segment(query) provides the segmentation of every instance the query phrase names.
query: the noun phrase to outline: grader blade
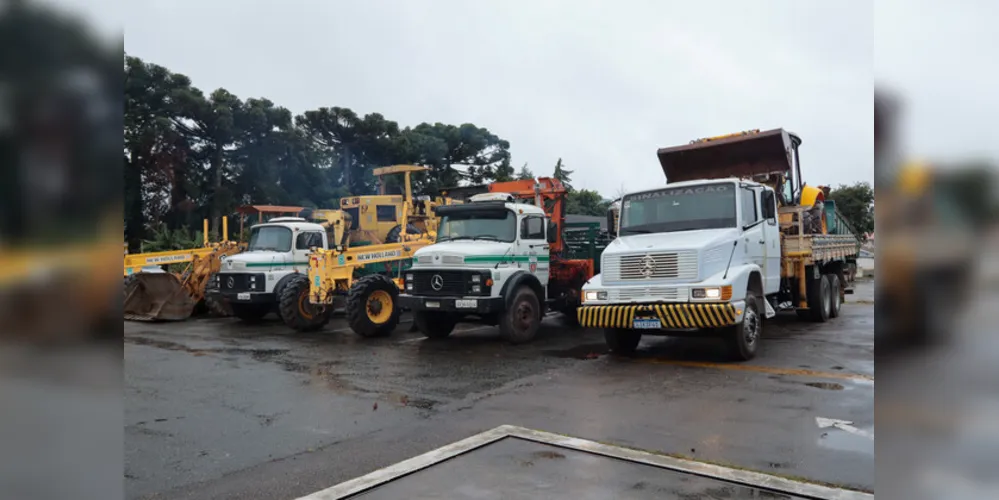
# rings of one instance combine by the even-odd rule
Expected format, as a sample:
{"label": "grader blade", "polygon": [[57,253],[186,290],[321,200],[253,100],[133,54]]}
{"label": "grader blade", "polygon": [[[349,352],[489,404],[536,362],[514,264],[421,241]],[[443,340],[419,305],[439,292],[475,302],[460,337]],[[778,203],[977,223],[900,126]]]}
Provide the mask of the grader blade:
{"label": "grader blade", "polygon": [[129,277],[125,286],[123,307],[124,313],[124,319],[138,321],[179,321],[188,319],[193,313],[195,304],[176,276],[168,273],[138,273]]}

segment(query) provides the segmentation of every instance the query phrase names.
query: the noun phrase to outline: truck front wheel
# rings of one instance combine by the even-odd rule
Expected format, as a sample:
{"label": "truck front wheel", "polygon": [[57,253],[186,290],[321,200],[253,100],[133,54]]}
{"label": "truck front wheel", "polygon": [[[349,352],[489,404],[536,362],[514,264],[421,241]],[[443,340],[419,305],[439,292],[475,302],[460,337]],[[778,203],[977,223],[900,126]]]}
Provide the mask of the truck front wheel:
{"label": "truck front wheel", "polygon": [[742,323],[729,327],[724,339],[726,343],[731,357],[739,361],[748,361],[755,356],[763,331],[763,324],[758,305],[758,300],[753,292],[748,292],[745,299],[746,303]]}
{"label": "truck front wheel", "polygon": [[414,313],[414,323],[419,331],[428,338],[435,339],[440,339],[449,337],[455,327],[457,322],[455,318],[446,313],[430,311],[418,311]]}
{"label": "truck front wheel", "polygon": [[311,303],[309,295],[310,289],[309,281],[306,275],[300,274],[294,277],[282,288],[279,299],[279,314],[286,325],[299,332],[307,332],[319,330],[328,323],[332,306],[316,305]]}
{"label": "truck front wheel", "polygon": [[382,337],[390,335],[398,325],[400,317],[400,312],[398,306],[398,287],[386,276],[376,274],[364,277],[354,282],[348,294],[346,309],[348,324],[355,333],[364,337]]}
{"label": "truck front wheel", "polygon": [[541,318],[541,311],[539,299],[532,289],[527,286],[521,286],[515,293],[508,309],[501,314],[499,324],[502,336],[510,343],[517,344],[529,342],[534,339],[540,326]]}
{"label": "truck front wheel", "polygon": [[624,355],[629,355],[635,352],[640,342],[642,335],[639,331],[623,329],[604,329],[605,341],[610,351],[615,354]]}

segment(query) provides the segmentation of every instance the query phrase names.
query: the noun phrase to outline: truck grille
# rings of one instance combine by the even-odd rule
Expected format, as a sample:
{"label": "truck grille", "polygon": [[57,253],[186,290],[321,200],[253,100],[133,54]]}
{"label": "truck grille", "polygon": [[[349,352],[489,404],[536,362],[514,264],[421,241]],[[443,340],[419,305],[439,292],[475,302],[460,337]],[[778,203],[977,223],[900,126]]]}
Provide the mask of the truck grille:
{"label": "truck grille", "polygon": [[[410,271],[413,275],[413,290],[410,292],[415,295],[434,296],[461,296],[469,294],[469,282],[471,273],[462,271],[444,270],[426,270],[424,271]],[[432,282],[435,276],[440,276],[443,282],[442,286],[439,291],[433,288]]]}
{"label": "truck grille", "polygon": [[649,287],[647,288],[623,288],[610,290],[608,299],[611,301],[635,301],[686,302],[688,298],[687,288],[680,289],[673,287]]}
{"label": "truck grille", "polygon": [[609,256],[604,259],[602,271],[608,281],[623,280],[659,280],[666,279],[689,280],[696,280],[698,276],[697,257],[696,251],[689,250],[674,252],[662,252],[617,256]]}
{"label": "truck grille", "polygon": [[[225,292],[265,291],[265,282],[266,276],[262,273],[224,273],[218,274],[219,280],[219,287],[220,291]],[[251,276],[255,277],[255,286],[251,287],[249,281]]]}

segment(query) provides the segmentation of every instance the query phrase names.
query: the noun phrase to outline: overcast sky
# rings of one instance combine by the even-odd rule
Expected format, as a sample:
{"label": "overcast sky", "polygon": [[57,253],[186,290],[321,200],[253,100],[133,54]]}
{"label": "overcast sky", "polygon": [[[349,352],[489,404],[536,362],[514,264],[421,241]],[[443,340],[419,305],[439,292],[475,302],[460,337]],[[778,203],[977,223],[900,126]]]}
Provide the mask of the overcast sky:
{"label": "overcast sky", "polygon": [[514,167],[527,163],[536,174],[549,173],[560,156],[572,171],[574,185],[612,196],[621,185],[628,189],[644,188],[665,182],[654,152],[660,147],[686,143],[692,139],[755,128],[784,127],[801,135],[804,178],[811,184],[836,184],[872,180],[872,86],[874,75],[874,11],[871,0],[824,2],[769,0],[765,2],[715,1],[434,1],[186,0],[136,0],[111,13],[112,0],[88,0],[92,12],[110,12],[100,22],[124,24],[128,53],[188,75],[206,93],[221,86],[243,98],[263,96],[297,113],[323,106],[346,106],[360,113],[379,112],[403,126],[424,122],[475,123],[510,141]]}

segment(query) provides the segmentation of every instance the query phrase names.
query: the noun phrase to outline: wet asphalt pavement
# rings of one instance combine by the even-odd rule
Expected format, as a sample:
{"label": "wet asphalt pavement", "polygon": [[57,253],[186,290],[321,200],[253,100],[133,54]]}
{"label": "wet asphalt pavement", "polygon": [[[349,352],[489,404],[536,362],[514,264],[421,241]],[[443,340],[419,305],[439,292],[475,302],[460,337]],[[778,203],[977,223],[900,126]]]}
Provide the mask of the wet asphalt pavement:
{"label": "wet asphalt pavement", "polygon": [[[720,346],[713,340],[648,338],[633,359],[607,355],[600,331],[567,329],[556,314],[547,319],[537,342],[515,347],[501,341],[495,329],[470,326],[444,341],[424,340],[404,322],[391,338],[374,340],[357,337],[336,317],[324,331],[305,335],[292,332],[275,319],[253,327],[234,320],[198,319],[180,323],[125,323],[125,481],[127,498],[238,499],[290,499],[316,491],[492,428],[507,424],[868,491],[874,486],[873,286],[863,282],[843,307],[841,317],[819,326],[782,315],[769,323],[758,357],[749,363],[729,363],[720,358]],[[819,428],[816,417],[851,421],[846,427]]]}

